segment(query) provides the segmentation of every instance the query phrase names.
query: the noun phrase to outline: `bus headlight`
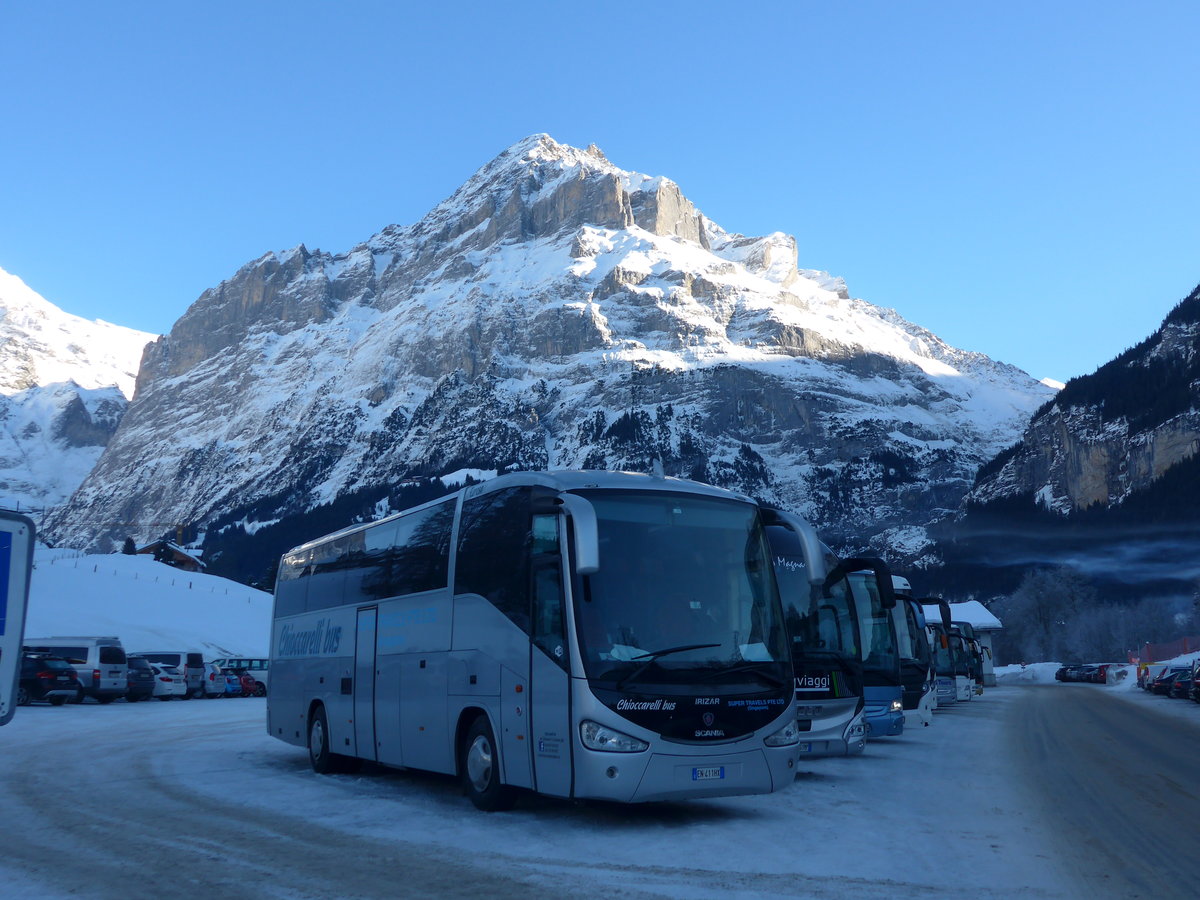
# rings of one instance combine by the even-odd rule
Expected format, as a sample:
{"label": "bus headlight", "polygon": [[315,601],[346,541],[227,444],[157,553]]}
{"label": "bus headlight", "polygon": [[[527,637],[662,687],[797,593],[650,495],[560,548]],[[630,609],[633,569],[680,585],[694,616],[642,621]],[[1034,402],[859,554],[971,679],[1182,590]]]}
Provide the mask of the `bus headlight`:
{"label": "bus headlight", "polygon": [[844,734],[844,740],[850,742],[856,739],[861,739],[865,737],[866,731],[865,723],[860,720],[854,720],[847,728]]}
{"label": "bus headlight", "polygon": [[890,711],[893,713],[903,713],[903,708],[902,701],[898,700],[892,700],[890,706]]}
{"label": "bus headlight", "polygon": [[789,721],[779,730],[764,739],[764,745],[771,747],[778,747],[798,744],[800,734],[795,717],[789,717]]}
{"label": "bus headlight", "polygon": [[589,749],[600,751],[624,753],[640,752],[646,750],[650,744],[646,742],[590,720],[584,720],[580,726],[580,732],[582,743]]}

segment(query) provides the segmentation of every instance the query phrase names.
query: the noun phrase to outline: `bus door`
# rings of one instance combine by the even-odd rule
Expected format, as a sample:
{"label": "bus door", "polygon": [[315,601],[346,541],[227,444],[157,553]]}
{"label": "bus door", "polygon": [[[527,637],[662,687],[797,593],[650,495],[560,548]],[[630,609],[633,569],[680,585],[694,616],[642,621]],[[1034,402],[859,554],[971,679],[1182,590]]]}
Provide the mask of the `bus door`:
{"label": "bus door", "polygon": [[534,519],[534,554],[531,569],[530,717],[529,723],[531,751],[534,763],[535,789],[542,793],[565,797],[571,794],[572,778],[569,659],[566,632],[565,599],[562,574],[562,558],[558,551],[560,517],[536,515]]}
{"label": "bus door", "polygon": [[355,668],[353,685],[354,697],[354,718],[356,754],[359,758],[377,761],[377,750],[375,734],[374,704],[376,659],[377,608],[358,609],[356,635]]}

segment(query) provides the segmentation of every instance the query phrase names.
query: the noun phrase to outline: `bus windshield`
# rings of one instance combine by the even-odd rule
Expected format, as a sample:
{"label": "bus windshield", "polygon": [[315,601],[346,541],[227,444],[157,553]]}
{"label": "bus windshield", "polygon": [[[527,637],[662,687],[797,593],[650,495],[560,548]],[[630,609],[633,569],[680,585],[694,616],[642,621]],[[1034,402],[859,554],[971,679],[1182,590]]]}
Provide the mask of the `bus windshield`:
{"label": "bus windshield", "polygon": [[896,617],[897,643],[903,660],[911,660],[928,667],[931,661],[931,652],[925,630],[920,621],[914,602],[902,598],[897,598],[898,609],[903,606],[903,614]]}
{"label": "bus windshield", "polygon": [[[773,526],[766,529],[774,558],[774,567],[785,612],[785,617],[793,658],[798,663],[816,657],[858,661],[859,645],[854,602],[845,577],[829,586],[827,593],[809,581],[808,569],[799,540],[789,529]],[[831,561],[830,568],[837,563]]]}
{"label": "bus windshield", "polygon": [[773,687],[788,679],[788,657],[776,584],[757,507],[747,503],[678,493],[589,491],[585,494],[597,513],[601,568],[585,579],[584,590],[575,592],[575,611],[580,650],[589,680],[721,684],[729,677]]}
{"label": "bus windshield", "polygon": [[884,608],[874,574],[870,572],[855,572],[850,575],[850,584],[854,594],[862,645],[861,650],[862,665],[865,675],[874,675],[894,684],[899,684],[899,659],[896,635],[890,611]]}
{"label": "bus windshield", "polygon": [[940,676],[953,676],[955,672],[954,657],[950,637],[941,626],[931,626],[933,645],[935,669],[936,674]]}
{"label": "bus windshield", "polygon": [[950,634],[949,638],[952,654],[954,675],[969,675],[969,653],[964,640],[960,634]]}

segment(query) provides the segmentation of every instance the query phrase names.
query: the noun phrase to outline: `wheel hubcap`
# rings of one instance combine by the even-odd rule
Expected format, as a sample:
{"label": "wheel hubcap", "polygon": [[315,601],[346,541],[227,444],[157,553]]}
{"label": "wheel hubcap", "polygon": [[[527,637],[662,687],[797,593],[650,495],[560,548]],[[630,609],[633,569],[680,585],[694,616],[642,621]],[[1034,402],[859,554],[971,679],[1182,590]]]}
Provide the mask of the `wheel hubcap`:
{"label": "wheel hubcap", "polygon": [[492,748],[486,736],[478,735],[471,744],[467,754],[467,773],[472,786],[479,792],[486,790],[492,779],[493,757]]}
{"label": "wheel hubcap", "polygon": [[318,719],[313,723],[310,734],[310,754],[315,759],[319,758],[322,754],[324,749],[324,727],[322,722]]}

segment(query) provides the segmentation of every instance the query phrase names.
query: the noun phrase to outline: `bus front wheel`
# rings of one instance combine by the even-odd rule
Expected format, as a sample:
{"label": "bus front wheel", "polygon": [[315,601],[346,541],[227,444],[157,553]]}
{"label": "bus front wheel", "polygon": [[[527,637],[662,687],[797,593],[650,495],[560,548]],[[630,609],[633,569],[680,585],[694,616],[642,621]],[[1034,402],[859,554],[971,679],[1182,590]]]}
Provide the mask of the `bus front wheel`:
{"label": "bus front wheel", "polygon": [[480,715],[472,722],[463,739],[461,773],[465,792],[471,801],[478,809],[490,812],[511,809],[516,800],[516,792],[512,787],[502,784],[500,778],[499,763],[494,736],[486,716]]}

